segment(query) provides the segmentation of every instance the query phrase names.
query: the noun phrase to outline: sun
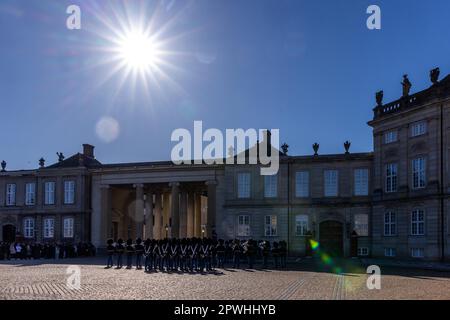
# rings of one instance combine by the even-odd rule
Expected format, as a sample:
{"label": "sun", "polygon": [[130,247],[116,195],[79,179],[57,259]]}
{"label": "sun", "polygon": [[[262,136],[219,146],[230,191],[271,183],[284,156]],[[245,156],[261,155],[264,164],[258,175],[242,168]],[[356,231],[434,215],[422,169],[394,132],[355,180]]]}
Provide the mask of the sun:
{"label": "sun", "polygon": [[127,33],[118,43],[118,53],[119,57],[126,66],[136,71],[142,71],[156,68],[158,63],[159,57],[161,53],[158,49],[158,43],[150,36],[138,31]]}
{"label": "sun", "polygon": [[140,0],[119,2],[110,6],[92,8],[92,12],[96,19],[96,23],[89,28],[95,42],[88,49],[99,54],[88,63],[86,67],[98,68],[98,80],[91,90],[95,91],[110,81],[117,86],[111,96],[112,102],[121,94],[122,90],[126,90],[131,98],[142,96],[148,105],[155,101],[159,101],[174,93],[179,94],[185,94],[185,90],[176,80],[177,76],[186,72],[178,65],[191,54],[179,50],[179,43],[188,31],[181,32],[175,28],[178,24],[177,19],[181,11],[175,11],[167,16],[167,9],[159,1],[150,6],[149,1]]}

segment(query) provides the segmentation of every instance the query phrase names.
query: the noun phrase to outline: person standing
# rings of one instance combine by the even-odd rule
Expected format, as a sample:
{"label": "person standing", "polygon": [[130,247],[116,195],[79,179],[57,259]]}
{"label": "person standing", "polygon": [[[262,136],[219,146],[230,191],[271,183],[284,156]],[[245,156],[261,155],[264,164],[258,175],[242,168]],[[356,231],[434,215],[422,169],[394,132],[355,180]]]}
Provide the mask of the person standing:
{"label": "person standing", "polygon": [[224,241],[223,239],[219,239],[218,244],[216,247],[216,253],[218,264],[218,268],[224,268],[224,263],[225,259],[226,249],[224,245]]}
{"label": "person standing", "polygon": [[134,248],[132,239],[128,239],[126,243],[126,247],[125,249],[127,260],[127,264],[126,269],[131,269],[132,267],[133,260],[133,256],[135,252],[135,248]]}
{"label": "person standing", "polygon": [[280,254],[278,242],[274,242],[273,245],[272,251],[272,255],[274,259],[274,263],[276,269],[277,268],[279,267],[279,254]]}
{"label": "person standing", "polygon": [[144,254],[143,252],[144,258],[144,271],[146,272],[150,272],[152,268],[152,250],[151,241],[152,240],[148,239],[144,241]]}
{"label": "person standing", "polygon": [[233,257],[233,268],[240,268],[240,259],[242,251],[242,246],[241,248],[240,240],[236,239],[232,247]]}
{"label": "person standing", "polygon": [[115,251],[117,255],[117,269],[121,269],[123,266],[123,257],[124,249],[123,242],[125,242],[121,239],[118,239],[117,245],[116,247],[116,251]]}
{"label": "person standing", "polygon": [[107,255],[108,259],[107,260],[107,264],[106,268],[108,269],[113,267],[113,258],[115,250],[115,248],[113,244],[114,243],[113,239],[108,239],[107,242]]}
{"label": "person standing", "polygon": [[264,241],[262,245],[262,251],[263,263],[263,267],[265,270],[268,266],[268,260],[270,253],[271,249],[270,246],[270,242],[268,241]]}
{"label": "person standing", "polygon": [[141,270],[142,268],[142,256],[144,252],[144,246],[142,245],[142,241],[139,237],[136,241],[135,249],[136,259],[136,268],[137,270]]}

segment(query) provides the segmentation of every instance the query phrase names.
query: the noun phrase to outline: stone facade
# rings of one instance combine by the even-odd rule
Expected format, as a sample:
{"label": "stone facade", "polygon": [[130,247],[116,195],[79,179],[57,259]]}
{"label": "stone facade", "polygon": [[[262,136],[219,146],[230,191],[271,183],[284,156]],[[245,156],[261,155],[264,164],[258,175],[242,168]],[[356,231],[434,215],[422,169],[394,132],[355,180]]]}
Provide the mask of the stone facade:
{"label": "stone facade", "polygon": [[[0,239],[7,239],[13,230],[20,237],[32,241],[91,241],[97,246],[104,246],[106,238],[165,237],[217,237],[227,239],[263,239],[273,241],[287,240],[290,254],[302,256],[311,254],[311,246],[316,240],[323,251],[348,256],[364,256],[435,260],[450,257],[450,167],[450,75],[428,89],[383,105],[379,93],[373,119],[368,124],[373,128],[374,152],[364,153],[349,153],[347,144],[345,153],[332,155],[290,156],[280,153],[280,169],[275,177],[261,177],[259,165],[175,165],[169,162],[102,164],[95,159],[92,146],[85,144],[83,152],[50,166],[26,171],[4,171],[0,173]],[[44,205],[46,182],[55,182],[55,204]],[[65,181],[74,181],[74,203],[64,204]],[[25,203],[26,183],[35,183],[35,202],[32,206]],[[53,219],[54,225],[51,239],[44,237],[44,222]],[[73,219],[73,237],[65,237],[64,221],[69,218]],[[32,236],[24,221],[34,220]],[[14,203],[10,203],[12,191],[10,185],[15,185]]]}

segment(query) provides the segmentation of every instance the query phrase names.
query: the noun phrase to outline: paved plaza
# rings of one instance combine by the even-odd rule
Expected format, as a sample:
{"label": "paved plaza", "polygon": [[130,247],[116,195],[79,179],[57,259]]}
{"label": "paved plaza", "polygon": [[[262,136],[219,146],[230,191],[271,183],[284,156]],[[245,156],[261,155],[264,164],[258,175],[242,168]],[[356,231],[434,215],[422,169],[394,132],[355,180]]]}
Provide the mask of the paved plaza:
{"label": "paved plaza", "polygon": [[[288,270],[266,270],[256,269],[250,270],[218,269],[215,273],[201,274],[155,272],[147,274],[141,270],[111,269],[104,269],[103,258],[81,259],[26,261],[1,261],[0,266],[0,299],[226,299],[335,299],[450,299],[450,273],[437,271],[406,268],[382,267],[381,290],[368,290],[366,284],[367,278],[366,269],[356,260],[344,260],[335,263],[333,269],[342,271],[337,274],[317,260],[309,259],[301,261],[292,261],[288,266]],[[67,285],[67,268],[73,265],[79,266],[81,271],[81,285],[79,289],[69,289]]]}

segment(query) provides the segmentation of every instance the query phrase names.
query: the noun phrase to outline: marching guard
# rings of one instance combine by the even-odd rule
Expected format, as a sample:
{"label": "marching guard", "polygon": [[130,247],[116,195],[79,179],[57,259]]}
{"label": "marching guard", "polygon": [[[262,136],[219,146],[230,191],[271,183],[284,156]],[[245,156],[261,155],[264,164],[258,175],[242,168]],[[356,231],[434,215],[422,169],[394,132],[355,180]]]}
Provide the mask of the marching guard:
{"label": "marching guard", "polygon": [[135,249],[136,259],[136,268],[137,270],[141,270],[142,268],[142,258],[144,251],[144,247],[142,244],[142,239],[138,238],[136,241]]}
{"label": "marching guard", "polygon": [[227,263],[227,257],[231,258],[235,269],[241,268],[241,261],[244,256],[247,261],[249,270],[254,268],[256,259],[261,259],[263,270],[269,267],[269,258],[273,257],[274,268],[286,268],[287,260],[287,242],[283,240],[271,243],[265,240],[258,241],[251,239],[245,241],[237,239],[226,241],[222,239],[217,240],[210,238],[200,238],[166,239],[162,240],[148,239],[143,242],[139,237],[135,243],[130,238],[125,242],[119,238],[115,244],[113,238],[106,241],[107,263],[105,269],[112,268],[114,264],[113,257],[117,256],[116,269],[121,269],[123,265],[123,255],[126,254],[126,269],[133,269],[133,259],[136,254],[136,270],[142,270],[144,265],[145,272],[155,271],[170,272],[212,272],[217,268],[224,268]]}
{"label": "marching guard", "polygon": [[150,239],[148,239],[144,241],[144,254],[143,252],[144,258],[144,268],[145,272],[149,272],[152,270],[153,266],[153,254],[152,249],[153,251],[152,242]]}
{"label": "marching guard", "polygon": [[240,242],[240,240],[236,239],[234,242],[233,246],[232,244],[233,260],[233,268],[240,268],[240,259],[242,250]]}
{"label": "marching guard", "polygon": [[106,268],[112,268],[113,266],[113,257],[115,252],[115,248],[113,244],[114,243],[113,239],[108,239],[107,244],[107,254],[108,258],[107,260],[107,264]]}
{"label": "marching guard", "polygon": [[127,269],[131,269],[132,268],[133,256],[135,252],[135,249],[133,245],[133,241],[130,239],[128,239],[126,245],[126,250],[125,248],[127,259]]}
{"label": "marching guard", "polygon": [[118,239],[117,246],[116,245],[117,263],[117,269],[121,269],[123,266],[123,256],[122,258],[124,251],[123,241],[124,242],[122,239]]}

